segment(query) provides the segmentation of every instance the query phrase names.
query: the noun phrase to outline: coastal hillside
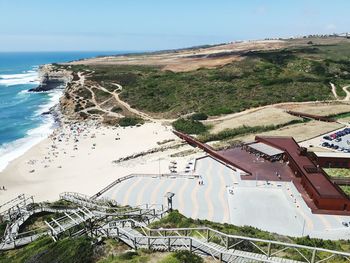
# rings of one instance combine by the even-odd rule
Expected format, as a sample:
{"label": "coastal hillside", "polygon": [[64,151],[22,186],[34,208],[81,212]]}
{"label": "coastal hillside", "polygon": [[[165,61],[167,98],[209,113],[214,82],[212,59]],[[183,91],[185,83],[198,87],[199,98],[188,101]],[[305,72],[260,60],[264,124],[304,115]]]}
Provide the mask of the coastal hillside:
{"label": "coastal hillside", "polygon": [[326,101],[346,98],[346,90],[341,88],[349,83],[350,76],[350,40],[345,38],[308,38],[288,40],[235,43],[223,45],[153,53],[103,57],[83,60],[61,65],[56,65],[56,69],[71,70],[75,75],[73,82],[69,84],[62,102],[64,112],[77,118],[101,118],[106,122],[115,123],[117,119],[125,116],[130,118],[141,117],[148,117],[173,119],[183,115],[197,112],[212,116],[233,113],[256,107],[284,102]]}

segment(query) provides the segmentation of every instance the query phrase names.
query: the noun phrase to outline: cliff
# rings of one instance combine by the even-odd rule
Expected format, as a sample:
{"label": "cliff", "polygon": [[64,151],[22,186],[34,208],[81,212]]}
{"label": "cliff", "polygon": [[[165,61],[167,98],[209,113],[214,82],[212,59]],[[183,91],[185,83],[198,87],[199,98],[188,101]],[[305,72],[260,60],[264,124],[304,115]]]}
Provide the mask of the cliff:
{"label": "cliff", "polygon": [[53,65],[45,65],[39,68],[39,75],[41,80],[39,86],[35,88],[30,89],[29,92],[45,92],[58,88],[64,88],[73,78],[72,73],[66,70],[61,70],[56,69]]}

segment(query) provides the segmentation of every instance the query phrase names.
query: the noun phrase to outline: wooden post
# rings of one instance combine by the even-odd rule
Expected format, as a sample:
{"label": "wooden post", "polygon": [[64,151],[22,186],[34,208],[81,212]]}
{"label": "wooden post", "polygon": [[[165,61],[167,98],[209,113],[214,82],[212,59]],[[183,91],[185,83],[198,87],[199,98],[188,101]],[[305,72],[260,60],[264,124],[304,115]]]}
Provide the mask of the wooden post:
{"label": "wooden post", "polygon": [[315,263],[316,255],[316,249],[314,249],[312,253],[312,257],[310,263]]}
{"label": "wooden post", "polygon": [[134,249],[137,250],[137,241],[135,236],[134,238],[134,242],[133,240],[134,244]]}
{"label": "wooden post", "polygon": [[192,238],[188,239],[190,240],[189,249],[190,252],[192,252]]}
{"label": "wooden post", "polygon": [[267,256],[270,257],[271,255],[271,243],[268,243]]}

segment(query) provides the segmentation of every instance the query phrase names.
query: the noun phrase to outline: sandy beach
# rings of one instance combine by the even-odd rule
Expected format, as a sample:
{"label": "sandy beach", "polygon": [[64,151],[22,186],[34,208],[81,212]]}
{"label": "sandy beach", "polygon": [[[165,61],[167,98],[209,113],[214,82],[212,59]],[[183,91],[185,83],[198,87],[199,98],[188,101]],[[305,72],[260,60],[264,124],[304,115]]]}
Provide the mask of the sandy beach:
{"label": "sandy beach", "polygon": [[[128,128],[103,126],[91,121],[83,123],[65,123],[50,136],[10,163],[0,174],[0,187],[5,186],[6,190],[0,190],[0,198],[2,202],[13,198],[22,193],[33,195],[36,201],[57,200],[60,193],[66,191],[72,191],[92,195],[117,178],[133,173],[169,173],[170,154],[190,148],[186,145],[151,154],[131,160],[118,163],[112,162],[118,159],[154,149],[171,146],[182,142],[172,133],[170,126],[164,126],[160,123],[150,122],[138,127],[126,127]],[[176,158],[176,160],[189,158]]]}

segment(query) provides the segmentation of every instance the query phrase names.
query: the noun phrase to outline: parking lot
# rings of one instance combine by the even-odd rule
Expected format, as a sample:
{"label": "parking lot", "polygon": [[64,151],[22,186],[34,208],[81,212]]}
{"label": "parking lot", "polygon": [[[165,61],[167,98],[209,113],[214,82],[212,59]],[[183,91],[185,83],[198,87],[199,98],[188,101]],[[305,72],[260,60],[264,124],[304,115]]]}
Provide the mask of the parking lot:
{"label": "parking lot", "polygon": [[330,134],[323,136],[321,144],[321,146],[327,148],[347,153],[350,153],[350,128],[345,128]]}

